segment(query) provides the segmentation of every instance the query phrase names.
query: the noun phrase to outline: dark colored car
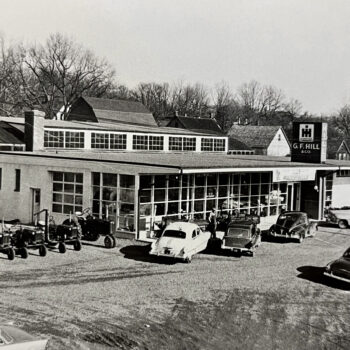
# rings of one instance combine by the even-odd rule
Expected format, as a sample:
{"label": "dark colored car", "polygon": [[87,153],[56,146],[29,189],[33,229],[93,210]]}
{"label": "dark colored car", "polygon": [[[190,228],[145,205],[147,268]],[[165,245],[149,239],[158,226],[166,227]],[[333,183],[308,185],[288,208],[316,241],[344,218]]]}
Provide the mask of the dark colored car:
{"label": "dark colored car", "polygon": [[243,253],[247,253],[253,256],[256,248],[260,245],[261,241],[261,233],[258,225],[260,221],[258,216],[243,215],[245,216],[240,216],[231,218],[231,222],[229,223],[223,238],[221,248],[230,250],[236,253],[242,254]]}
{"label": "dark colored car", "polygon": [[300,244],[304,238],[314,235],[317,228],[317,221],[310,221],[310,220],[306,212],[290,211],[279,215],[276,224],[271,226],[268,233],[270,237],[279,237],[287,239],[297,239]]}
{"label": "dark colored car", "polygon": [[342,256],[338,259],[329,263],[325,268],[324,274],[329,277],[333,278],[350,283],[350,247],[349,247]]}

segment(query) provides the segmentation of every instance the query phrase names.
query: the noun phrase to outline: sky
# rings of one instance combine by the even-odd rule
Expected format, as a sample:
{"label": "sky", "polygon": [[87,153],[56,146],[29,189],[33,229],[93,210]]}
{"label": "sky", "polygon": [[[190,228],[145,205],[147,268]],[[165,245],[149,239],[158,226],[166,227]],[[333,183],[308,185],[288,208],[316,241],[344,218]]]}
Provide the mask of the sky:
{"label": "sky", "polygon": [[118,82],[131,88],[142,82],[175,83],[181,81],[191,83],[199,82],[210,88],[224,81],[234,90],[242,84],[253,80],[282,89],[286,96],[301,101],[304,111],[316,114],[336,113],[343,105],[350,102],[350,0],[29,0],[0,0],[0,33],[8,43],[22,42],[27,43],[44,42],[49,34],[59,32],[67,35],[86,47],[93,50],[97,56],[105,57],[116,70]]}

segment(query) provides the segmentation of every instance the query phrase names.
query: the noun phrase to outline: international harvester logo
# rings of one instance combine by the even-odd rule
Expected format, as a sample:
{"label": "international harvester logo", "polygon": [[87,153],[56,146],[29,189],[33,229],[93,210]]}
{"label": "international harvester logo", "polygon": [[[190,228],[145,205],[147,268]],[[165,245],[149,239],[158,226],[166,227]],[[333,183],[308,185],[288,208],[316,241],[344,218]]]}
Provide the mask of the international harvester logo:
{"label": "international harvester logo", "polygon": [[312,124],[300,124],[299,133],[299,141],[302,142],[313,142],[314,140],[314,125]]}

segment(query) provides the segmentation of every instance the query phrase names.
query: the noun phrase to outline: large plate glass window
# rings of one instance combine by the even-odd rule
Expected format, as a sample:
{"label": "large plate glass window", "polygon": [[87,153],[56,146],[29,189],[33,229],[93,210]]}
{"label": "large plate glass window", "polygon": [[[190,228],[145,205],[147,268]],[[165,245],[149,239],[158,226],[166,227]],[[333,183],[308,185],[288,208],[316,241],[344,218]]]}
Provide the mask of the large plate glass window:
{"label": "large plate glass window", "polygon": [[82,211],[83,197],[83,173],[54,172],[53,171],[52,177],[53,186],[52,190],[53,196],[53,200],[52,211],[56,213],[68,214],[77,212],[78,211]]}

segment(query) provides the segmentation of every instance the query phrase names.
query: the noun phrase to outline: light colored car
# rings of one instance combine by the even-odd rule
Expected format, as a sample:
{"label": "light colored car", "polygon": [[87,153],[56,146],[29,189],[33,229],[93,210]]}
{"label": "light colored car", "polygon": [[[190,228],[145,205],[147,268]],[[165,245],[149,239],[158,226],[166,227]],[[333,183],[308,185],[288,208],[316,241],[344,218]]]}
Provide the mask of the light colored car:
{"label": "light colored car", "polygon": [[155,256],[170,257],[168,258],[180,259],[186,262],[191,262],[193,255],[206,249],[211,235],[210,231],[203,231],[197,224],[188,222],[175,222],[168,225],[165,229],[160,238],[153,242],[151,246],[150,254]]}
{"label": "light colored car", "polygon": [[45,350],[48,342],[48,339],[39,339],[16,327],[8,325],[0,325],[0,350]]}
{"label": "light colored car", "polygon": [[348,227],[350,222],[350,209],[329,209],[327,215],[327,221],[331,223],[338,224],[339,228],[344,229]]}
{"label": "light colored car", "polygon": [[329,277],[333,278],[350,283],[350,248],[348,248],[342,256],[338,259],[329,263],[325,268],[324,274]]}

